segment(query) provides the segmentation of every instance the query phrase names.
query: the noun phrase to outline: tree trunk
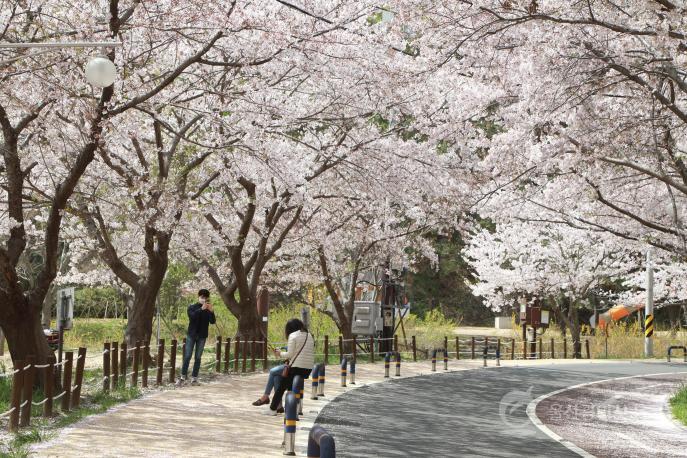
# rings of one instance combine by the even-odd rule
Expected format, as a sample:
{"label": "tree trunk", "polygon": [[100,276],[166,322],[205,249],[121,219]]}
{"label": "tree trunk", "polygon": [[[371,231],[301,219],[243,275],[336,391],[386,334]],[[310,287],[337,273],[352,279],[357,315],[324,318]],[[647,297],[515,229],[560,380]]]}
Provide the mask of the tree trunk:
{"label": "tree trunk", "polygon": [[[252,356],[252,348],[255,348],[256,355],[256,359],[263,358],[263,347],[259,344],[252,345],[251,341],[262,342],[265,338],[262,318],[258,315],[255,301],[248,301],[241,305],[241,312],[238,317],[238,323],[237,332],[233,339],[241,341],[249,341],[246,345],[246,353],[249,358]],[[288,341],[285,335],[284,342]],[[243,346],[241,350],[243,353]],[[278,330],[282,332],[283,330]]]}
{"label": "tree trunk", "polygon": [[151,274],[145,284],[141,285],[135,293],[133,303],[129,310],[125,335],[128,348],[134,348],[138,340],[144,344],[149,343],[152,335],[152,326],[155,313],[156,298],[162,283],[166,269]]}
{"label": "tree trunk", "polygon": [[[46,329],[50,328],[51,321],[52,315],[53,305],[55,302],[55,294],[49,294],[45,299],[42,306],[41,323],[43,328]],[[51,288],[51,292],[53,292],[53,288]]]}
{"label": "tree trunk", "polygon": [[568,317],[569,315],[570,327],[570,332],[573,343],[573,359],[582,359],[582,348],[580,336],[580,327],[577,303],[570,303],[569,306],[570,307]]}
{"label": "tree trunk", "polygon": [[344,343],[343,345],[345,354],[353,354],[353,334],[351,328],[351,324],[350,320],[346,320],[344,319],[341,323],[339,327]]}
{"label": "tree trunk", "polygon": [[10,353],[13,361],[22,360],[26,360],[26,356],[34,356],[37,364],[45,364],[54,354],[49,347],[41,325],[39,309],[33,307],[22,297],[16,298],[5,298],[11,303],[23,303],[22,307],[13,308],[14,311],[7,310],[8,312],[2,321],[2,329],[5,335]]}

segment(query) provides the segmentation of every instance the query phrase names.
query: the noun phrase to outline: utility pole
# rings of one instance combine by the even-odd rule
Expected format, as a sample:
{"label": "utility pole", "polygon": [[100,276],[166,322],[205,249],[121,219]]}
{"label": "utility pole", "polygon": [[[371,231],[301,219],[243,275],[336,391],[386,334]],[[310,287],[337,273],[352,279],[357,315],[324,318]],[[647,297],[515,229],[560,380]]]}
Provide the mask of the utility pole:
{"label": "utility pole", "polygon": [[382,328],[382,339],[380,343],[380,353],[385,353],[393,350],[393,344],[392,342],[395,328],[394,323],[396,288],[392,278],[390,262],[387,260],[385,266],[385,270],[382,282],[382,297],[381,312],[383,325]]}
{"label": "utility pole", "polygon": [[653,291],[654,285],[653,268],[651,258],[651,249],[647,250],[646,281],[646,292],[645,317],[645,342],[644,349],[645,357],[649,358],[653,357],[653,334],[654,330],[653,321]]}

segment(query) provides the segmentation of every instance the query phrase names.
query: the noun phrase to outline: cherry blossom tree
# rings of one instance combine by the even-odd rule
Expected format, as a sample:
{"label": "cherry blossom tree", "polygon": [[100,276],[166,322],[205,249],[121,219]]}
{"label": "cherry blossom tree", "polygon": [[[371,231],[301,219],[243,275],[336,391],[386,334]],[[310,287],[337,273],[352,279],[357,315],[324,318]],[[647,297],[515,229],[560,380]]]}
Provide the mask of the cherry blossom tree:
{"label": "cherry blossom tree", "polygon": [[[2,213],[3,246],[0,250],[0,264],[3,274],[0,283],[0,322],[14,360],[23,360],[28,356],[33,356],[43,364],[52,353],[48,347],[40,322],[41,307],[57,273],[60,244],[60,231],[65,211],[79,181],[93,160],[105,129],[110,121],[108,113],[115,100],[115,87],[109,87],[101,91],[88,88],[76,63],[82,60],[72,52],[62,51],[37,54],[2,52],[0,96],[0,125],[2,129],[2,199],[6,209]],[[39,8],[19,2],[3,2],[0,12],[3,22],[0,40],[8,42],[37,42],[93,36],[113,38],[118,36],[121,22],[126,20],[128,13],[125,9],[120,10],[116,1],[110,3],[111,21],[103,23],[100,18],[102,11],[94,4],[76,11],[58,4],[44,5]],[[18,266],[26,251],[29,237],[41,240],[44,246],[38,274],[32,285],[24,285],[19,279]],[[107,56],[113,61],[118,58],[112,50]]]}
{"label": "cherry blossom tree", "polygon": [[[633,2],[489,1],[472,2],[435,2],[430,6],[421,2],[412,4],[422,13],[413,15],[411,7],[404,13],[405,27],[418,27],[417,46],[441,75],[449,68],[458,76],[445,79],[448,92],[468,96],[466,105],[448,108],[462,110],[457,119],[491,123],[491,135],[476,133],[474,145],[483,152],[480,168],[494,180],[484,194],[505,189],[502,211],[512,213],[515,201],[525,201],[538,206],[538,218],[591,230],[601,229],[625,240],[641,241],[682,256],[686,253],[682,218],[685,202],[684,164],[687,87],[685,83],[685,6],[679,2],[646,0]],[[466,86],[490,88],[478,94]]]}
{"label": "cherry blossom tree", "polygon": [[565,327],[571,331],[575,354],[579,356],[581,349],[578,309],[584,306],[591,292],[602,287],[612,280],[617,280],[641,270],[641,253],[606,232],[600,231],[593,232],[551,223],[535,223],[527,221],[498,223],[495,232],[482,230],[472,238],[465,252],[475,268],[479,281],[473,288],[474,293],[483,297],[489,306],[497,310],[518,300],[520,296],[549,305]]}

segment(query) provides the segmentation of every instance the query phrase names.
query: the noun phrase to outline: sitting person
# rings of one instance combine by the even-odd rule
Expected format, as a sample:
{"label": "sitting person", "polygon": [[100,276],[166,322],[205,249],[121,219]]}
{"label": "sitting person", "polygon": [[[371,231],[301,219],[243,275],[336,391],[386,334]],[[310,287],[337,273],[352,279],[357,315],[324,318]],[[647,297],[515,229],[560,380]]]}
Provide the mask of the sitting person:
{"label": "sitting person", "polygon": [[299,374],[305,379],[309,378],[314,362],[314,339],[307,331],[302,321],[294,318],[287,322],[285,328],[285,332],[288,342],[286,351],[275,350],[275,354],[279,357],[284,358],[289,360],[289,371],[287,377],[282,377],[278,387],[275,384],[275,393],[272,399],[269,408],[263,414],[274,416],[278,414],[278,408],[281,404],[285,391],[292,386],[294,377]]}
{"label": "sitting person", "polygon": [[264,393],[260,398],[252,403],[252,405],[257,406],[265,405],[270,403],[270,395],[273,388],[275,388],[275,392],[280,383],[281,379],[281,375],[283,371],[285,364],[281,364],[276,366],[269,371],[268,378]]}

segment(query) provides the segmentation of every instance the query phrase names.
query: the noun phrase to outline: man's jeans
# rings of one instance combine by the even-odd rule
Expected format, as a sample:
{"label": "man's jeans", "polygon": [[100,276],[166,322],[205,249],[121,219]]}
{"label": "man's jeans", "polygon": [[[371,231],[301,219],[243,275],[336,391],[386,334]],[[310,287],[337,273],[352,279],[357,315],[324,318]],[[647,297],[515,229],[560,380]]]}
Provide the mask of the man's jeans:
{"label": "man's jeans", "polygon": [[187,336],[181,373],[182,378],[186,378],[191,357],[193,354],[194,345],[195,347],[195,358],[192,373],[192,377],[197,379],[201,363],[201,357],[205,346],[206,338],[197,338],[199,337],[192,338]]}

